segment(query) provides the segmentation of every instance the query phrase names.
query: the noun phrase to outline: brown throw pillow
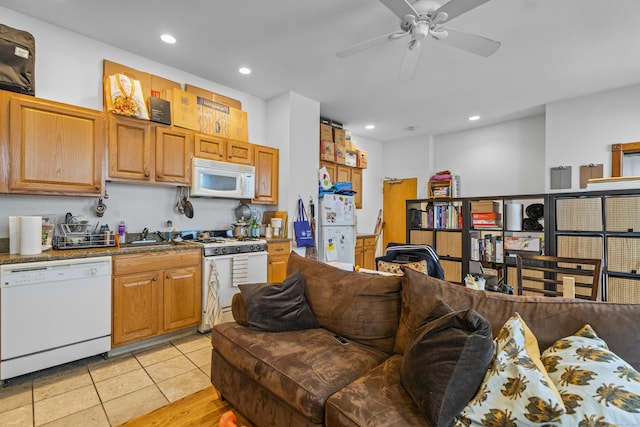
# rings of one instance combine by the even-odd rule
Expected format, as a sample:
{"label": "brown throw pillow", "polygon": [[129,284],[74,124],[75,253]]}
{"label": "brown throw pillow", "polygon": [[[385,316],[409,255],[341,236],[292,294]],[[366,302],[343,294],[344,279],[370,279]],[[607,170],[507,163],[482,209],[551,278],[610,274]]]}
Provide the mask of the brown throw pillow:
{"label": "brown throw pillow", "polygon": [[301,271],[297,270],[280,283],[267,283],[238,285],[245,302],[249,328],[256,330],[272,332],[279,332],[318,328],[318,323],[306,300],[304,288],[305,284]]}
{"label": "brown throw pillow", "polygon": [[427,319],[412,335],[404,354],[400,372],[401,383],[430,423],[436,427],[447,427],[452,424],[457,414],[462,411],[475,394],[484,377],[494,352],[493,339],[490,325],[487,320],[474,310],[457,311],[451,312],[433,320],[429,321],[438,312],[446,311],[446,304],[439,302]]}

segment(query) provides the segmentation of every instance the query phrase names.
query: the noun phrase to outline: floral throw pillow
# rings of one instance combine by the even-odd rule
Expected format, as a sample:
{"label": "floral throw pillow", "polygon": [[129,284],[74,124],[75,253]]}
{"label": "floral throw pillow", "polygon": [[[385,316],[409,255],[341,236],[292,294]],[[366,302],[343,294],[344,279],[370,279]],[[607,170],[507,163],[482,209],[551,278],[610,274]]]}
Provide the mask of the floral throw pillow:
{"label": "floral throw pillow", "polygon": [[565,412],[565,407],[558,392],[551,382],[540,359],[540,354],[536,338],[517,312],[504,325],[495,339],[495,353],[478,392],[461,413],[456,416],[454,427],[519,426],[560,426],[560,418]]}
{"label": "floral throw pillow", "polygon": [[421,273],[427,274],[427,261],[423,260],[416,262],[398,263],[390,262],[379,260],[377,263],[378,271],[399,274],[404,274],[401,268],[403,266],[417,271]]}
{"label": "floral throw pillow", "polygon": [[599,338],[590,325],[585,325],[575,335],[561,339],[543,352],[542,360],[550,376],[560,393],[567,411],[562,417],[563,425],[610,427],[608,426],[640,426],[640,373],[610,350],[605,342]]}

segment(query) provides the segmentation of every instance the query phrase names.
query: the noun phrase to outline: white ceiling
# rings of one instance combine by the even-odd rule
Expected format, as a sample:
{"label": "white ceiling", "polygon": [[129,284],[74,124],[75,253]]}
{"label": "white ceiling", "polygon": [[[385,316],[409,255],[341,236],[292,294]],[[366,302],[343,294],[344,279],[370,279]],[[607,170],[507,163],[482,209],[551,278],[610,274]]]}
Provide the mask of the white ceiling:
{"label": "white ceiling", "polygon": [[[503,46],[492,56],[483,58],[431,40],[423,45],[416,76],[410,81],[397,81],[397,74],[407,39],[392,42],[344,59],[336,58],[337,50],[398,29],[398,19],[378,0],[145,0],[0,0],[0,5],[52,23],[109,44],[264,99],[291,91],[320,102],[322,115],[342,122],[354,133],[382,142],[421,135],[443,133],[541,113],[546,103],[640,82],[640,0],[492,0],[453,20],[450,27],[501,41]],[[176,45],[166,45],[158,40],[165,31],[179,39]],[[250,76],[238,75],[237,70],[243,64],[254,70]],[[483,118],[471,125],[466,118],[474,113]],[[372,132],[363,129],[370,122],[377,126]]]}

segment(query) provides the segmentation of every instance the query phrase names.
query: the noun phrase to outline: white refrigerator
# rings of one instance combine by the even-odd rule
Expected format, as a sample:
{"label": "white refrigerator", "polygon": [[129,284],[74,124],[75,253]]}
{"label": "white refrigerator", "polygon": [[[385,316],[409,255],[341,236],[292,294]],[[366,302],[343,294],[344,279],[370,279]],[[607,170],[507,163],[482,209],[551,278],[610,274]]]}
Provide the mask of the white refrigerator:
{"label": "white refrigerator", "polygon": [[334,194],[325,194],[319,201],[319,205],[318,220],[319,224],[318,237],[318,259],[324,262],[331,263],[340,267],[344,268],[349,265],[351,270],[355,261],[356,223],[356,211],[353,196]]}

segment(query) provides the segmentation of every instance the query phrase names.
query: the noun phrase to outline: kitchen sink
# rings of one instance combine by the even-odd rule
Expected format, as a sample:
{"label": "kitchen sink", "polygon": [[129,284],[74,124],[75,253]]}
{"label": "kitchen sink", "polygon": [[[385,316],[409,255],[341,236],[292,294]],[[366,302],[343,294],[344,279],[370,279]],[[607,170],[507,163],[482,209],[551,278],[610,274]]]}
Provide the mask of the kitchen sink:
{"label": "kitchen sink", "polygon": [[162,241],[150,239],[146,240],[138,240],[129,242],[122,244],[121,243],[121,247],[127,248],[140,247],[154,247],[171,246],[174,244],[169,241]]}

